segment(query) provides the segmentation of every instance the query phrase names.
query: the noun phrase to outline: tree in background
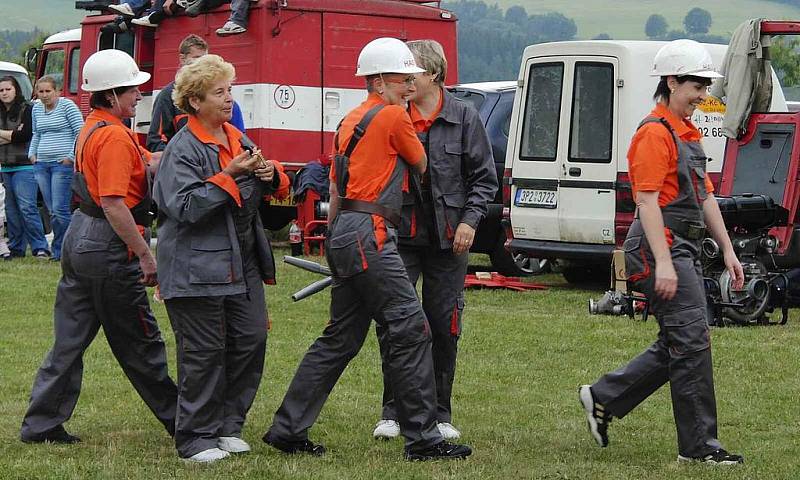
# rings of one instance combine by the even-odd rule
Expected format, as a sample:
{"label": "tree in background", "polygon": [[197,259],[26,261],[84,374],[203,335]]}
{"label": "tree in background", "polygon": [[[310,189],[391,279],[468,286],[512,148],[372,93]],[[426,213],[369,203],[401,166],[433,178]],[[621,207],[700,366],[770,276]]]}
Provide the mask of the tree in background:
{"label": "tree in background", "polygon": [[49,33],[36,29],[32,31],[0,31],[0,60],[6,61],[18,64],[26,67],[24,56],[26,51],[31,47],[41,47],[43,42],[49,35]]}
{"label": "tree in background", "polygon": [[532,15],[528,17],[528,22],[527,26],[529,34],[533,35],[537,35],[543,39],[540,41],[561,41],[573,39],[577,33],[577,27],[574,21],[570,18],[565,17],[562,13],[551,12],[541,15]]}
{"label": "tree in background", "polygon": [[668,28],[668,24],[664,16],[659,14],[653,14],[648,17],[645,26],[645,33],[649,38],[654,39],[663,38],[667,34]]}
{"label": "tree in background", "polygon": [[612,38],[609,34],[605,33],[601,33],[592,38],[594,40],[611,40]]}
{"label": "tree in background", "polygon": [[690,35],[707,34],[712,23],[712,19],[711,15],[708,11],[698,7],[695,7],[689,11],[685,17],[683,22],[686,32]]}
{"label": "tree in background", "polygon": [[508,8],[505,14],[504,18],[506,22],[513,23],[522,26],[528,23],[528,15],[526,10],[524,7],[515,5]]}
{"label": "tree in background", "polygon": [[800,38],[792,36],[780,36],[774,38],[770,51],[772,66],[781,82],[782,86],[787,87],[793,87],[793,95],[800,85]]}

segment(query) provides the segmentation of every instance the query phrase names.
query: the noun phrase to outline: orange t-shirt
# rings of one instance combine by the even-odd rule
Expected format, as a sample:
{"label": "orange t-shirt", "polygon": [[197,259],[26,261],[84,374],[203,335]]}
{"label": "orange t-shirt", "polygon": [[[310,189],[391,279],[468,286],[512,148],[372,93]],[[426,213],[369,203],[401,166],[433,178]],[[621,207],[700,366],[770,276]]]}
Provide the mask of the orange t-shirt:
{"label": "orange t-shirt", "polygon": [[416,132],[420,133],[429,131],[430,128],[433,122],[438,116],[441,111],[443,104],[444,93],[440,94],[438,105],[435,110],[429,118],[425,118],[413,102],[409,102],[409,114],[413,125]]}
{"label": "orange t-shirt", "polygon": [[[386,105],[374,118],[352,153],[349,165],[349,180],[345,197],[366,201],[375,201],[385,187],[395,168],[398,154],[410,165],[415,165],[423,158],[424,149],[417,136],[408,114],[402,107],[395,105]],[[384,102],[379,95],[372,93],[362,104],[347,114],[339,130],[339,146],[338,153],[344,153],[351,138],[355,127],[372,107]],[[335,165],[331,165],[330,180],[336,181]]]}
{"label": "orange t-shirt", "polygon": [[[634,199],[638,191],[659,191],[659,204],[662,208],[676,198],[678,193],[678,184],[677,165],[678,153],[674,138],[669,130],[659,123],[648,123],[641,127],[634,136],[628,151],[629,173]],[[681,141],[688,142],[699,142],[703,136],[690,120],[676,116],[664,105],[659,102],[649,115],[661,118],[665,118]],[[707,175],[705,179],[706,188],[709,193],[713,192],[713,185]]]}
{"label": "orange t-shirt", "polygon": [[[219,158],[220,168],[223,169],[229,165],[232,159],[243,152],[243,148],[241,144],[242,133],[237,129],[228,123],[224,123],[222,127],[227,138],[228,145],[221,143],[210,133],[205,128],[199,120],[193,115],[189,115],[188,119],[187,128],[202,142],[206,144],[216,145],[219,150]],[[207,179],[207,180],[224,190],[233,198],[239,207],[242,207],[241,197],[238,186],[233,178],[225,173],[221,172]]]}
{"label": "orange t-shirt", "polygon": [[[83,173],[90,194],[95,203],[100,206],[100,197],[123,197],[127,207],[132,208],[145,197],[147,185],[145,177],[145,161],[149,161],[150,153],[139,145],[137,136],[117,117],[103,110],[95,109],[88,116],[77,142],[77,169]],[[94,131],[86,145],[88,131],[101,120],[109,124]]]}

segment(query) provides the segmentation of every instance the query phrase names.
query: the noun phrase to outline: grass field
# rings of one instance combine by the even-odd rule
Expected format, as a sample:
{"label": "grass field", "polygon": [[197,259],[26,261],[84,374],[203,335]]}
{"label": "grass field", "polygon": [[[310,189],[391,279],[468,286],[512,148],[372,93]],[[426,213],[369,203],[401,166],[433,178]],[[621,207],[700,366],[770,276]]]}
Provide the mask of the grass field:
{"label": "grass field", "polygon": [[[742,22],[750,18],[761,17],[777,20],[781,19],[800,20],[800,9],[789,5],[763,0],[716,0],[699,2],[691,0],[674,0],[665,2],[660,0],[594,0],[584,1],[562,0],[496,0],[496,3],[504,10],[513,5],[522,5],[529,14],[539,14],[554,11],[562,13],[576,22],[578,28],[577,39],[589,39],[601,33],[607,33],[615,39],[645,39],[644,26],[648,17],[655,13],[664,15],[671,29],[683,30],[683,19],[688,11],[695,7],[703,8],[712,14],[711,34],[728,35]],[[493,4],[495,0],[491,0],[484,3]]]}
{"label": "grass field", "polygon": [[[376,343],[372,334],[337,386],[310,435],[327,446],[330,454],[322,458],[286,457],[260,441],[303,353],[327,322],[327,292],[293,305],[288,295],[318,277],[280,264],[278,286],[267,288],[272,321],[266,371],[243,435],[254,446],[254,452],[207,467],[189,466],[177,458],[170,439],[145,407],[116,364],[103,337],[97,339],[87,352],[82,396],[67,430],[83,437],[83,443],[74,446],[28,445],[18,442],[18,431],[35,372],[52,342],[51,313],[59,266],[30,260],[0,263],[0,412],[0,479],[305,479],[652,479],[695,478],[724,479],[789,479],[798,477],[800,442],[798,363],[800,358],[800,331],[796,312],[785,327],[714,329],[714,357],[721,439],[731,451],[744,453],[747,464],[732,469],[677,465],[675,438],[668,388],[664,388],[626,418],[612,423],[610,447],[600,450],[588,436],[574,389],[634,356],[653,340],[657,325],[615,317],[594,317],[587,315],[586,300],[597,293],[570,288],[555,274],[536,279],[552,286],[547,292],[469,291],[454,397],[455,422],[476,452],[466,461],[411,464],[401,460],[402,442],[375,442],[370,435],[380,410],[381,380]],[[171,369],[174,373],[174,341],[163,305],[154,305],[167,342]]]}

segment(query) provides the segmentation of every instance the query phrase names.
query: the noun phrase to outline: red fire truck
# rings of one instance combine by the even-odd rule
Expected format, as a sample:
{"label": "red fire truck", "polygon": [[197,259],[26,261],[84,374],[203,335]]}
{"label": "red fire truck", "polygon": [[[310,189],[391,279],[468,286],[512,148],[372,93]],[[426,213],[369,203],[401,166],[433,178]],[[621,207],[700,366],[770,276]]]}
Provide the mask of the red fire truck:
{"label": "red fire truck", "polygon": [[[269,158],[280,160],[290,172],[329,153],[333,134],[341,118],[366,97],[363,80],[354,76],[358,54],[363,46],[374,38],[390,36],[404,40],[434,38],[443,45],[448,61],[448,81],[457,83],[456,17],[451,12],[441,9],[438,1],[408,0],[261,0],[250,5],[250,16],[246,34],[218,37],[214,30],[224,24],[231,12],[228,4],[194,18],[181,14],[165,19],[157,29],[138,27],[123,33],[101,32],[102,26],[113,20],[112,15],[88,14],[82,22],[81,28],[58,33],[48,38],[38,52],[27,57],[36,76],[52,75],[62,79],[64,96],[73,100],[87,114],[89,94],[80,90],[82,64],[97,50],[116,48],[131,54],[142,70],[152,73],[152,80],[141,87],[144,97],[137,110],[134,126],[137,133],[146,134],[151,120],[152,102],[160,89],[174,79],[178,66],[178,45],[186,35],[194,33],[208,41],[210,50],[234,64],[237,72],[233,93],[243,112],[248,136],[258,144]],[[297,214],[291,204],[285,204],[270,213],[273,229],[285,224]],[[76,2],[76,8],[100,9],[110,1]]]}

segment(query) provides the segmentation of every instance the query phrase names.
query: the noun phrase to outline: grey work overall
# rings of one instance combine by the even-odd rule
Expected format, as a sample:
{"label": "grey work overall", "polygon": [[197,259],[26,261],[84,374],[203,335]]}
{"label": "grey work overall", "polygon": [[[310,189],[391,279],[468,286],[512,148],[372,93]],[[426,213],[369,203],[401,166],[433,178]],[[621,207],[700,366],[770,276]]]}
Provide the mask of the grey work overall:
{"label": "grey work overall", "polygon": [[634,220],[624,243],[627,274],[634,289],[647,294],[650,310],[658,320],[660,329],[656,342],[625,366],[600,378],[591,388],[595,397],[613,417],[622,418],[663,385],[669,381],[677,434],[679,454],[688,457],[702,457],[723,447],[717,439],[717,420],[710,343],[702,269],[699,260],[699,244],[704,232],[702,202],[706,199],[705,170],[707,159],[699,142],[682,142],[666,122],[650,116],[642,124],[661,121],[672,133],[678,148],[678,176],[679,190],[676,198],[661,209],[665,226],[671,230],[673,238],[670,253],[678,279],[677,292],[672,300],[664,300],[654,293],[655,277],[655,262],[640,220]]}
{"label": "grey work overall", "polygon": [[[364,343],[372,318],[388,332],[387,367],[391,377],[401,431],[406,439],[406,446],[421,450],[443,441],[436,427],[436,398],[429,327],[397,248],[397,233],[386,219],[386,238],[379,248],[372,213],[348,209],[346,202],[342,201],[343,207],[329,225],[329,242],[326,254],[333,276],[331,295],[330,322],[305,355],[276,414],[268,435],[288,441],[302,441],[308,438],[308,430],[316,420],[332,389],[351,359],[357,354]],[[387,211],[400,210],[402,180],[407,168],[404,162],[398,159],[395,169],[375,203]],[[347,170],[336,169],[340,196],[346,196]],[[367,158],[355,158],[351,161],[371,161]],[[363,119],[360,125],[366,129]]]}
{"label": "grey work overall", "polygon": [[[240,437],[245,418],[257,394],[264,368],[267,340],[267,310],[262,279],[257,260],[253,227],[263,193],[252,185],[261,183],[249,175],[244,181],[249,188],[238,182],[243,199],[242,208],[233,208],[233,219],[242,259],[246,293],[233,295],[190,297],[177,297],[165,300],[167,311],[175,333],[178,353],[178,365],[179,397],[175,437],[176,449],[181,457],[186,458],[210,448],[216,448],[218,437]],[[249,197],[244,191],[254,191]]]}
{"label": "grey work overall", "polygon": [[[416,286],[418,280],[422,275],[422,307],[431,328],[433,362],[437,396],[437,421],[451,423],[451,398],[456,366],[457,346],[461,331],[461,322],[464,305],[463,287],[469,259],[469,254],[455,255],[451,248],[442,250],[435,222],[435,209],[429,168],[422,180],[410,182],[410,192],[404,194],[401,224],[399,228],[399,251],[412,285]],[[380,343],[384,377],[383,408],[381,419],[398,419],[387,362],[389,351],[387,332],[380,324],[375,328]],[[425,148],[429,152],[428,132],[419,132],[418,136]]]}
{"label": "grey work overall", "polygon": [[[142,275],[138,259],[129,254],[128,247],[118,236],[88,193],[84,185],[75,185],[84,179],[78,171],[73,184],[82,199],[81,208],[75,211],[64,238],[61,266],[62,276],[58,284],[54,310],[54,344],[39,370],[33,385],[29,405],[22,424],[21,438],[30,438],[58,427],[71,417],[80,393],[83,369],[83,354],[95,337],[101,325],[113,353],[131,383],[171,436],[174,432],[177,395],[176,386],[168,374],[165,345],[155,318],[150,308],[146,289],[139,281]],[[135,220],[143,217],[132,211]],[[82,165],[80,152],[76,166]]]}

